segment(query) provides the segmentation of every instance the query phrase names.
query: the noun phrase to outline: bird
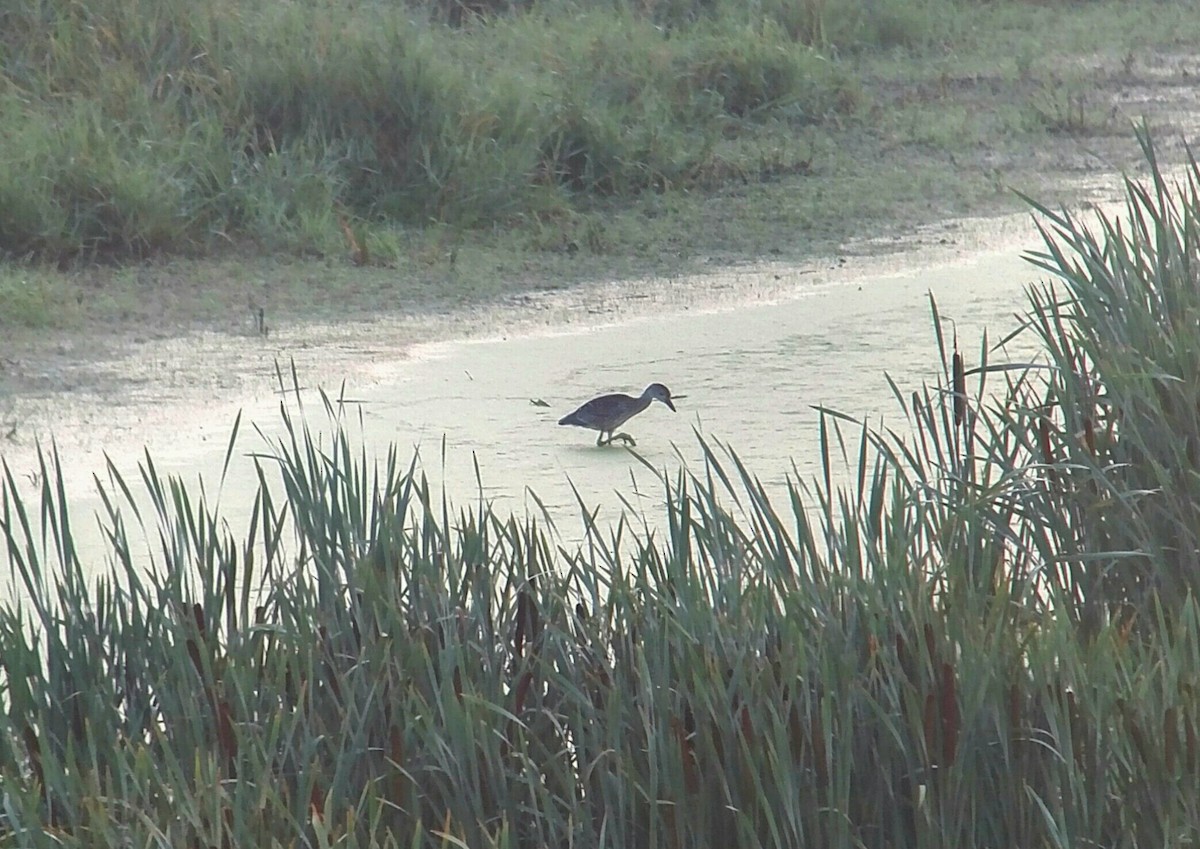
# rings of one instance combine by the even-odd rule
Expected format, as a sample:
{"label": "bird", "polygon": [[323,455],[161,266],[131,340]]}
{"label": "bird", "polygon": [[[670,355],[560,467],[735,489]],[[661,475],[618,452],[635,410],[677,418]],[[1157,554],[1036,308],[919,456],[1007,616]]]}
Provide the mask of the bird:
{"label": "bird", "polygon": [[661,383],[652,383],[645,389],[640,397],[633,397],[620,393],[603,395],[590,400],[571,413],[559,420],[558,425],[572,425],[600,431],[596,446],[610,445],[617,438],[634,447],[636,443],[628,433],[614,433],[615,429],[648,407],[653,400],[658,400],[675,412],[670,390]]}

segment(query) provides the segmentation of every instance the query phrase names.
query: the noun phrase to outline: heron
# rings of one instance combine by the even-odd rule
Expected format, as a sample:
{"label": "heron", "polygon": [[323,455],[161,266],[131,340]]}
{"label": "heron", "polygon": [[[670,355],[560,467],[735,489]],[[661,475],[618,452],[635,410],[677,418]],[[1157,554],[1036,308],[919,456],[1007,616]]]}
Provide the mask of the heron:
{"label": "heron", "polygon": [[653,383],[646,387],[640,398],[618,393],[603,395],[589,401],[558,421],[559,425],[572,425],[599,431],[596,446],[610,445],[614,439],[622,439],[627,445],[636,446],[635,440],[628,433],[614,433],[614,431],[635,415],[642,412],[656,399],[672,410],[676,411],[669,388],[659,383]]}

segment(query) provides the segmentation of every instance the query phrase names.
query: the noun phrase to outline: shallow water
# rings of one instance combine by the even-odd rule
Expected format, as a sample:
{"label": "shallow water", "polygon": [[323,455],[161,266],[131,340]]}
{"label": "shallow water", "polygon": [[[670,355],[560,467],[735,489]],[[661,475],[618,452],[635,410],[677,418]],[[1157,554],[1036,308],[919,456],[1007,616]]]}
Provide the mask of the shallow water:
{"label": "shallow water", "polygon": [[[637,452],[655,467],[673,471],[684,463],[699,469],[701,450],[693,431],[732,445],[744,462],[769,485],[779,485],[792,463],[803,478],[819,472],[817,404],[872,421],[898,411],[884,377],[885,370],[903,387],[917,387],[940,371],[928,300],[932,291],[944,316],[954,320],[969,357],[978,351],[979,334],[987,324],[1010,327],[1030,272],[1014,254],[982,255],[971,263],[822,288],[798,298],[743,306],[737,309],[645,318],[599,329],[487,342],[445,343],[420,349],[395,382],[363,392],[367,441],[419,445],[425,456],[435,455],[444,436],[447,459],[443,478],[450,492],[460,497],[473,493],[476,459],[487,496],[502,506],[529,507],[522,488],[531,487],[556,516],[576,513],[571,483],[588,505],[616,509],[616,491],[628,491],[631,473],[638,481],[653,481],[638,461],[622,448],[596,448],[593,432],[555,425],[556,419],[593,395],[612,390],[638,394],[647,382],[660,381],[682,396],[676,415],[657,403],[622,428],[637,437]],[[549,402],[549,409],[531,405],[534,398]]]}
{"label": "shallow water", "polygon": [[[820,472],[817,404],[872,422],[902,420],[884,376],[885,371],[907,392],[937,378],[940,368],[931,319],[929,296],[936,298],[948,340],[956,329],[970,368],[985,328],[997,339],[1015,325],[1014,314],[1024,309],[1023,287],[1039,275],[1019,255],[1032,241],[1027,227],[1024,239],[903,270],[840,271],[817,279],[806,270],[769,268],[695,281],[662,281],[594,291],[588,298],[548,298],[540,307],[549,316],[531,323],[528,302],[493,317],[503,336],[406,345],[403,325],[376,324],[359,348],[339,349],[359,366],[343,389],[328,368],[316,368],[326,347],[309,347],[298,369],[312,426],[326,425],[308,373],[317,372],[331,394],[345,393],[349,420],[371,450],[381,455],[393,441],[404,460],[418,449],[424,471],[460,505],[475,501],[481,492],[502,512],[540,512],[529,493],[536,492],[567,543],[582,535],[578,498],[604,522],[620,512],[622,496],[645,509],[646,521],[658,526],[662,487],[634,454],[620,447],[597,448],[594,432],[556,425],[557,419],[594,395],[617,390],[637,395],[648,382],[663,382],[680,396],[677,415],[658,403],[626,424],[644,461],[674,477],[680,468],[702,469],[702,451],[695,434],[730,444],[770,490],[781,493],[787,473],[806,479]],[[121,408],[124,427],[104,429],[96,413],[59,417],[57,429],[83,562],[102,566],[99,530],[87,518],[101,505],[90,476],[102,472],[104,449],[136,490],[136,458],[145,444],[161,473],[202,479],[214,493],[236,410],[245,414],[234,463],[222,488],[222,505],[236,535],[241,531],[256,480],[247,455],[282,433],[277,397],[258,384],[256,393],[230,391],[217,403],[177,385],[173,394],[151,379],[140,402],[134,394]],[[9,463],[31,469],[32,453],[9,452]],[[617,309],[596,309],[596,303],[616,302]]]}

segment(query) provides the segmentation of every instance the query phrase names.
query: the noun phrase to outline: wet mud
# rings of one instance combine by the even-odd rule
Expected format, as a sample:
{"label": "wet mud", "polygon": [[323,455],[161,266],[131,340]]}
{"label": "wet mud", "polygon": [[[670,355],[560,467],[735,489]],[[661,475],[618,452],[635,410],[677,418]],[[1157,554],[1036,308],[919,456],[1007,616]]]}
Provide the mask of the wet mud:
{"label": "wet mud", "polygon": [[[379,457],[395,442],[403,459],[419,452],[421,470],[458,505],[486,498],[501,512],[548,514],[567,545],[582,536],[581,508],[596,512],[603,523],[632,505],[652,528],[661,525],[663,489],[658,476],[703,469],[701,438],[731,447],[772,493],[783,494],[787,477],[807,479],[821,472],[817,406],[874,422],[899,422],[901,414],[884,373],[907,391],[935,381],[941,369],[931,318],[930,297],[936,298],[947,340],[955,333],[969,361],[976,360],[985,329],[997,340],[1015,325],[1027,283],[1046,277],[1021,257],[1040,243],[1027,214],[1010,218],[952,222],[918,233],[900,250],[848,260],[824,259],[803,267],[761,266],[727,269],[697,278],[625,281],[515,298],[508,304],[442,316],[396,317],[361,324],[295,326],[267,340],[210,335],[138,345],[121,358],[96,366],[95,385],[31,400],[21,410],[21,431],[5,444],[2,455],[32,495],[37,478],[36,446],[53,443],[60,454],[84,562],[103,567],[99,533],[90,517],[101,505],[92,476],[104,478],[108,459],[132,482],[144,450],[160,471],[219,497],[234,534],[244,528],[256,481],[251,456],[282,435],[281,402],[296,410],[294,394],[280,391],[279,374],[290,387],[294,366],[308,423],[317,431],[330,432],[317,390],[338,399],[350,432]],[[556,425],[559,418],[595,394],[614,391],[636,393],[657,380],[682,397],[675,415],[658,403],[623,427],[637,439],[637,448],[596,447],[594,432]],[[219,481],[231,430],[239,411],[243,422],[229,474]],[[1014,350],[993,352],[991,360],[1030,356],[1029,343],[1017,339]]]}

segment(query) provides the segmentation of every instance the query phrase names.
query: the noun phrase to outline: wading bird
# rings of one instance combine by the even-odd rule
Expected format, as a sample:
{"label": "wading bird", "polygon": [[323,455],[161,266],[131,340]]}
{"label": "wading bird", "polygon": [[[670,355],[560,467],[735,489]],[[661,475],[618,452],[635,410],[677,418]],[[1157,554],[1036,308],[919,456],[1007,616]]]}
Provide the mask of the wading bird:
{"label": "wading bird", "polygon": [[572,425],[600,431],[596,446],[608,445],[615,439],[621,439],[631,446],[637,444],[628,433],[614,433],[615,429],[648,407],[653,400],[660,401],[672,410],[676,411],[669,388],[661,384],[653,383],[646,388],[640,397],[635,398],[624,394],[608,394],[592,399],[573,412],[559,420],[559,425]]}

